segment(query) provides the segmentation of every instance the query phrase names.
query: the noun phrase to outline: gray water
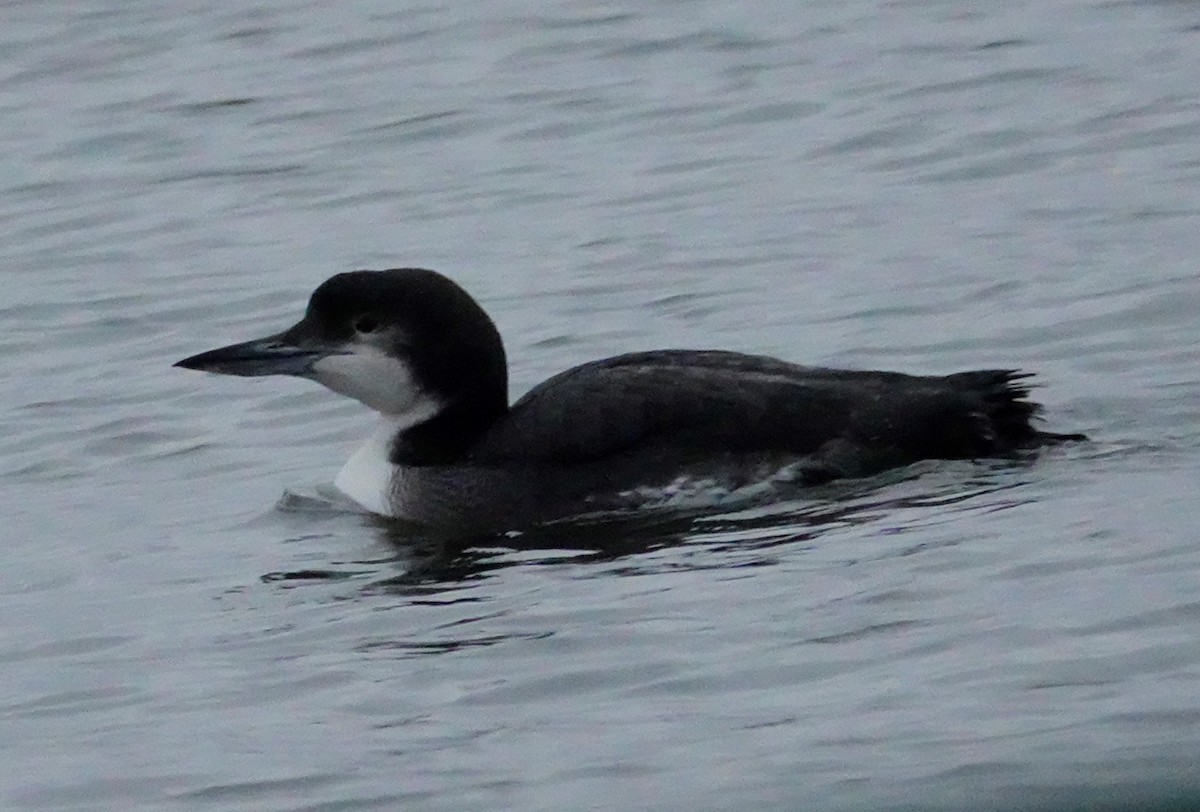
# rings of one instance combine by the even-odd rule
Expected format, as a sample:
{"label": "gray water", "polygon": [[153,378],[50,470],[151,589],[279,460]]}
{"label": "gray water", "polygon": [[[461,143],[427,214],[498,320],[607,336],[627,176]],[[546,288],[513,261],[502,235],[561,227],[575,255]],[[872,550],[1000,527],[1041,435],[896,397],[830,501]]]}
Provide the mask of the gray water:
{"label": "gray water", "polygon": [[[1200,805],[1200,562],[1196,484],[1200,471],[1200,5],[1162,0],[716,2],[262,3],[25,2],[0,5],[0,543],[0,807],[12,809],[344,810],[1144,808],[1145,803]],[[666,346],[724,347],[817,364],[932,372],[1001,365],[1038,371],[1049,429],[1086,432],[1094,439],[1020,462],[931,464],[758,512],[624,527],[544,530],[466,549],[431,547],[321,497],[371,421],[362,408],[303,381],[222,379],[170,368],[179,357],[291,324],[315,284],[341,269],[433,266],[479,297],[507,338],[514,395],[568,365],[618,352]]]}

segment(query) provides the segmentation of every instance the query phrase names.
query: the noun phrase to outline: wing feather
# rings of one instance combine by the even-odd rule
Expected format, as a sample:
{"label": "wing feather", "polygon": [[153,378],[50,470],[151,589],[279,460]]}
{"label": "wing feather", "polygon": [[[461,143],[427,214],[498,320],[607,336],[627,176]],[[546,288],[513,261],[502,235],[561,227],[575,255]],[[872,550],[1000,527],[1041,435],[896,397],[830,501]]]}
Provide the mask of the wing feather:
{"label": "wing feather", "polygon": [[1003,450],[1024,434],[1034,435],[1029,423],[1037,407],[1024,399],[1028,390],[1021,373],[1010,370],[988,370],[936,377],[800,366],[773,358],[720,351],[662,350],[622,355],[573,368],[550,379],[524,395],[470,453],[474,462],[486,465],[512,462],[555,463],[598,461],[634,450],[668,444],[673,448],[713,454],[773,451],[815,456],[824,450],[839,459],[838,467],[858,474],[923,458],[974,457]]}

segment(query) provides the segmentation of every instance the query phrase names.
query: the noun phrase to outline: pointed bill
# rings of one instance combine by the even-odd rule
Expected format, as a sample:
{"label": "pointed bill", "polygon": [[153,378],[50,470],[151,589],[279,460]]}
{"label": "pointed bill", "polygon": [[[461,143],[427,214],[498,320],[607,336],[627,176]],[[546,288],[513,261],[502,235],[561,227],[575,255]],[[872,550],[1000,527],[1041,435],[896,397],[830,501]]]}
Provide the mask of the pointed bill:
{"label": "pointed bill", "polygon": [[330,347],[299,347],[285,339],[287,332],[211,350],[189,357],[175,363],[176,367],[237,376],[297,375],[301,376],[309,374],[314,363],[340,351]]}

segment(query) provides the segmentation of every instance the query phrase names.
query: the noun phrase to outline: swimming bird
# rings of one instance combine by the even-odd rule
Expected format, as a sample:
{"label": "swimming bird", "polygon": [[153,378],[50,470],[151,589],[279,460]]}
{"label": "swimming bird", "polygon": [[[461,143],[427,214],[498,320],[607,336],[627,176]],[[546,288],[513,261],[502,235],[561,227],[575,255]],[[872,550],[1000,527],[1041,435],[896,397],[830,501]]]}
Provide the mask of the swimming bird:
{"label": "swimming bird", "polygon": [[665,502],[671,494],[699,483],[728,492],[769,480],[802,486],[870,475],[920,460],[991,457],[1083,435],[1047,433],[1034,427],[1039,406],[1028,399],[1030,375],[1013,369],[986,369],[936,376],[802,366],[770,357],[718,350],[667,349],[624,354],[576,366],[546,380],[509,405],[505,346],[491,318],[461,286],[435,271],[413,268],[337,273],[314,290],[302,320],[279,334],[204,352],[175,363],[178,367],[237,376],[291,375],[311,379],[380,413],[379,426],[334,479],[338,489],[369,512],[437,526],[500,529],[583,514]]}

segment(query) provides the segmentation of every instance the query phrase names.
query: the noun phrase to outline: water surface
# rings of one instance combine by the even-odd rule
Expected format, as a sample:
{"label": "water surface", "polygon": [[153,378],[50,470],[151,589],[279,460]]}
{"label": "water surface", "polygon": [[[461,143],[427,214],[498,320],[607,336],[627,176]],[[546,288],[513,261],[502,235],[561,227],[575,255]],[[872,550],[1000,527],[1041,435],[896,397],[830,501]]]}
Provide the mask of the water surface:
{"label": "water surface", "polygon": [[[965,2],[657,3],[322,4],[268,0],[251,7],[99,1],[11,3],[0,9],[0,258],[5,286],[0,302],[0,510],[6,565],[0,573],[0,800],[12,809],[428,810],[1137,808],[1195,801],[1200,723],[1200,573],[1195,486],[1200,470],[1200,217],[1200,7],[1174,2]],[[169,367],[178,357],[289,325],[316,284],[338,270],[399,265],[431,266],[457,278],[491,311],[508,343],[514,395],[571,364],[623,351],[669,346],[724,347],[811,363],[930,372],[1008,365],[1038,371],[1050,429],[1085,431],[1095,440],[1020,462],[925,464],[887,479],[745,514],[529,533],[474,546],[428,544],[318,498],[370,423],[362,409],[302,381],[206,378]]]}

